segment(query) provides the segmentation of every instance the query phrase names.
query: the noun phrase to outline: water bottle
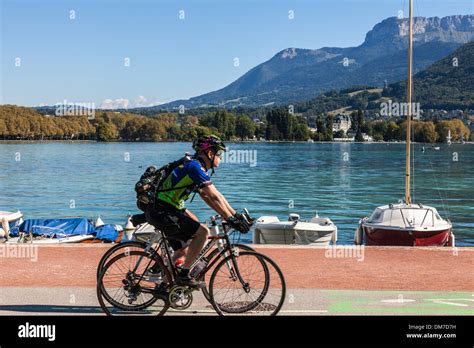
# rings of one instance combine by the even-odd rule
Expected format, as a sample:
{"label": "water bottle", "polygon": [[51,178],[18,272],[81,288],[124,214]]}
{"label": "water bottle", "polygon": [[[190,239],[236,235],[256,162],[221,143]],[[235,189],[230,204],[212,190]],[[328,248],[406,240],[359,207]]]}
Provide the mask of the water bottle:
{"label": "water bottle", "polygon": [[203,259],[204,260],[200,260],[195,266],[190,273],[190,275],[192,278],[196,278],[203,269],[207,266],[207,262]]}
{"label": "water bottle", "polygon": [[175,262],[175,267],[177,270],[181,269],[183,264],[184,264],[184,258],[180,257],[182,258],[178,258]]}

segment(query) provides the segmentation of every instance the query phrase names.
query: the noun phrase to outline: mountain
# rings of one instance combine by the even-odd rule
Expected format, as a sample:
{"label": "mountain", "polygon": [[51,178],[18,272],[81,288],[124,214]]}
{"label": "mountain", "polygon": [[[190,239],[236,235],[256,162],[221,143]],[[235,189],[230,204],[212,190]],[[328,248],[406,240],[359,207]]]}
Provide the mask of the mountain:
{"label": "mountain", "polygon": [[[474,109],[474,42],[470,42],[463,45],[449,55],[439,60],[413,76],[414,91],[413,102],[419,102],[422,110],[433,109],[443,109],[447,110],[462,109]],[[389,99],[396,101],[406,101],[406,77],[405,80],[389,84],[385,89],[368,86],[354,86],[350,88],[341,90],[334,90],[321,94],[314,98],[304,101],[295,103],[295,111],[308,116],[331,112],[335,113],[343,111],[347,113],[361,108],[376,116],[380,111],[380,103]]]}
{"label": "mountain", "polygon": [[[462,46],[446,57],[436,62],[424,70],[416,74],[413,78],[414,102],[420,102],[420,106],[424,109],[474,109],[474,42],[470,42]],[[406,80],[401,82],[390,84],[384,92],[384,96],[389,96],[401,100],[405,98],[406,94]]]}
{"label": "mountain", "polygon": [[[154,107],[156,109],[172,110],[182,105],[188,108],[215,106],[233,107],[242,106],[254,107],[265,105],[275,105],[310,99],[323,92],[334,89],[341,89],[356,85],[382,86],[388,82],[394,82],[402,79],[406,76],[408,36],[408,20],[390,17],[377,24],[366,35],[364,42],[360,46],[347,48],[327,47],[311,49],[288,48],[278,53],[269,60],[255,67],[234,82],[219,90],[185,100],[180,100]],[[414,17],[414,53],[413,66],[414,72],[419,71],[451,53],[464,43],[474,40],[474,15],[456,15],[441,18],[437,17],[428,18],[422,17]]]}

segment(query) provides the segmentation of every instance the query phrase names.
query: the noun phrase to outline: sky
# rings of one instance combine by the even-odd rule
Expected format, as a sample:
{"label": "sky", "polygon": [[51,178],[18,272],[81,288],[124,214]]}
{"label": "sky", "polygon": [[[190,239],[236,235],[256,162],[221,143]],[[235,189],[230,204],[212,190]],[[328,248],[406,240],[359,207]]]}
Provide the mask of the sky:
{"label": "sky", "polygon": [[[400,9],[408,17],[408,0],[166,0],[0,0],[0,104],[13,104],[27,106],[52,105],[63,101],[93,103],[98,107],[134,107],[154,105],[179,99],[185,99],[225,87],[255,66],[269,59],[282,50],[289,47],[317,49],[325,46],[342,47],[356,46],[362,43],[367,32],[377,23],[388,17],[398,16]],[[474,0],[415,0],[414,15],[427,17],[474,13]]]}

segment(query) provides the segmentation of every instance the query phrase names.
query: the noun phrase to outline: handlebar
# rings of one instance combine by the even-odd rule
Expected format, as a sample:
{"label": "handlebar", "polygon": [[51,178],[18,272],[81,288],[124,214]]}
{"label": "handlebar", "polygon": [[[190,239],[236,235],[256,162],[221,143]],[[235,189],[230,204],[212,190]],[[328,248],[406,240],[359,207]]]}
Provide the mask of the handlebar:
{"label": "handlebar", "polygon": [[[243,211],[242,215],[246,218],[250,225],[254,225],[253,224],[256,219],[251,217],[249,212],[248,209],[244,208]],[[212,215],[210,218],[211,221],[214,221],[221,220],[225,231],[228,229],[226,227],[228,226],[226,222],[223,218],[223,217],[217,214],[218,215]]]}

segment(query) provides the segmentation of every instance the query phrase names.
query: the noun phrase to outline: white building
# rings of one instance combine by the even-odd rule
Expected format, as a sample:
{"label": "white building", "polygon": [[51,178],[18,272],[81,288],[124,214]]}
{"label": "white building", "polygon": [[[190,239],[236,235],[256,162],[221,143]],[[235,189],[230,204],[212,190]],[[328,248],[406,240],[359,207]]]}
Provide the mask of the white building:
{"label": "white building", "polygon": [[351,116],[343,114],[339,114],[334,117],[333,126],[333,132],[336,132],[342,130],[346,133],[351,128],[352,122],[351,120]]}

